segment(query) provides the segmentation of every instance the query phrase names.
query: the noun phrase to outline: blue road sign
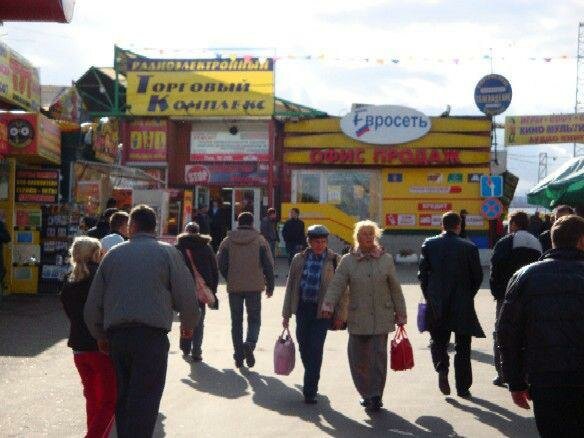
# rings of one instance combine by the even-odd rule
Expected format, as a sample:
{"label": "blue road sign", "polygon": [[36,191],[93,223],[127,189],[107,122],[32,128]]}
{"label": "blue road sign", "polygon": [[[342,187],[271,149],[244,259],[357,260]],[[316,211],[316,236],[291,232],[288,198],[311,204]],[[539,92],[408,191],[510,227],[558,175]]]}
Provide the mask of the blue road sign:
{"label": "blue road sign", "polygon": [[489,220],[493,220],[498,219],[501,215],[503,211],[503,206],[500,201],[496,198],[488,198],[483,201],[480,212],[482,216]]}
{"label": "blue road sign", "polygon": [[512,97],[512,89],[508,80],[503,76],[494,74],[490,74],[482,78],[478,83],[475,89],[475,102],[480,111],[487,115],[497,115],[503,113],[510,105]]}
{"label": "blue road sign", "polygon": [[491,198],[493,197],[497,198],[502,197],[503,193],[503,176],[496,176],[482,175],[480,181],[480,191],[481,197],[487,198]]}

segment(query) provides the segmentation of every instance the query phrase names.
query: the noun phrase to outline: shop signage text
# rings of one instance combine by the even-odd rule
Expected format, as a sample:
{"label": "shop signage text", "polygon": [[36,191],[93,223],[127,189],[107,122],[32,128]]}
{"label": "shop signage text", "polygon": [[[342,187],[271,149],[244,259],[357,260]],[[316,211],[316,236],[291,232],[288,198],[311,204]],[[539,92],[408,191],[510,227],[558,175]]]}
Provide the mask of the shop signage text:
{"label": "shop signage text", "polygon": [[418,210],[423,211],[447,211],[452,210],[452,205],[451,203],[443,202],[421,202],[423,203],[418,203]]}
{"label": "shop signage text", "polygon": [[40,83],[38,70],[32,66],[32,64],[16,52],[4,44],[0,42],[0,98],[25,110],[38,111],[40,107]]}
{"label": "shop signage text", "polygon": [[139,121],[134,121],[129,124],[130,144],[127,154],[128,161],[135,162],[166,162],[167,140],[167,125],[166,121],[150,120],[143,120]]}
{"label": "shop signage text", "polygon": [[203,165],[185,165],[185,184],[190,185],[204,185],[208,184],[215,185],[227,184],[242,185],[264,185],[268,183],[268,169],[268,164],[254,163],[220,164],[211,163]]}
{"label": "shop signage text", "polygon": [[164,60],[143,58],[128,61],[127,78],[127,101],[131,107],[132,114],[143,115],[207,115],[214,116],[241,115],[272,116],[274,103],[274,72],[272,59],[261,60],[254,58],[237,58],[233,60],[198,59],[192,60]]}
{"label": "shop signage text", "polygon": [[16,202],[22,202],[44,204],[52,204],[58,202],[59,170],[16,169]]}
{"label": "shop signage text", "polygon": [[475,89],[475,102],[480,111],[487,115],[497,115],[503,113],[510,105],[512,97],[512,92],[511,85],[505,77],[495,74],[489,74],[491,75],[484,76],[478,83]]}
{"label": "shop signage text", "polygon": [[310,163],[316,164],[398,164],[416,166],[439,165],[452,165],[461,163],[460,156],[461,151],[456,149],[424,149],[402,148],[382,148],[380,147],[373,150],[371,163],[367,161],[367,149],[363,148],[357,148],[319,149],[310,151]]}
{"label": "shop signage text", "polygon": [[505,117],[505,144],[508,146],[521,145],[580,142],[584,144],[584,114],[570,114],[566,115],[530,116]]}
{"label": "shop signage text", "polygon": [[420,138],[428,133],[431,127],[431,122],[429,118],[419,111],[406,107],[391,105],[383,105],[377,106],[372,105],[356,108],[342,118],[340,122],[341,130],[349,137],[366,143],[390,145],[403,143]]}

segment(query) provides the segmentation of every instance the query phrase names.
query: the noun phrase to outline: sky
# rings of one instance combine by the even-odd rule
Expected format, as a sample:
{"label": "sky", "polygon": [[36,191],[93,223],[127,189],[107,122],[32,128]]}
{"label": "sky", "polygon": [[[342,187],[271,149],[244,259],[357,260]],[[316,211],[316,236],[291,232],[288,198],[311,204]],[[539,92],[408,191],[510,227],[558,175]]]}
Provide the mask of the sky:
{"label": "sky", "polygon": [[[505,76],[514,88],[511,107],[495,121],[503,123],[505,115],[536,115],[574,112],[576,98],[576,61],[579,21],[584,21],[584,0],[494,0],[488,1],[442,0],[297,0],[293,2],[249,0],[245,1],[217,0],[212,2],[135,0],[77,0],[72,22],[68,24],[40,23],[6,23],[0,29],[0,39],[40,68],[42,84],[66,85],[77,79],[91,66],[112,66],[114,44],[153,58],[187,58],[239,55],[276,56],[276,96],[342,116],[349,111],[352,103],[389,104],[402,105],[418,109],[430,116],[437,116],[450,104],[452,115],[481,115],[474,102],[474,89],[481,77],[492,72]],[[508,148],[508,169],[520,177],[519,194],[523,194],[537,183],[539,152],[549,153],[549,173],[570,158],[573,145],[544,145]],[[502,148],[503,134],[500,130],[498,137]]]}

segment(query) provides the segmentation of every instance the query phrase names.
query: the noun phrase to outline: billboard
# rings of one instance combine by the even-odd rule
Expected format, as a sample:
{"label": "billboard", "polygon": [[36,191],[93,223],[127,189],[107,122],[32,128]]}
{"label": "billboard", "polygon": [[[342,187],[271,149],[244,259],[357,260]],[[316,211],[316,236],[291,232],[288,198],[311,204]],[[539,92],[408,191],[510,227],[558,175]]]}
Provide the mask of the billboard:
{"label": "billboard", "polygon": [[41,92],[39,74],[38,70],[30,62],[0,41],[0,99],[27,111],[36,111],[40,110]]}
{"label": "billboard", "polygon": [[220,161],[269,161],[269,136],[268,121],[265,122],[238,122],[233,124],[223,123],[193,123],[191,128],[190,151],[190,161],[205,161],[209,162]]}
{"label": "billboard", "polygon": [[111,164],[116,161],[119,141],[119,124],[118,119],[110,118],[105,118],[100,120],[95,129],[93,137],[93,145],[96,159],[103,162]]}
{"label": "billboard", "polygon": [[127,162],[162,162],[166,163],[167,159],[167,121],[163,120],[137,120],[129,123],[128,127],[130,139],[130,144],[127,153]]}
{"label": "billboard", "polygon": [[505,118],[505,146],[541,144],[560,143],[584,143],[584,114],[566,114],[562,115],[522,116],[511,116]]}
{"label": "billboard", "polygon": [[127,89],[126,100],[132,115],[169,116],[272,116],[274,107],[274,63],[272,58],[262,59],[245,57],[228,59],[150,59],[146,58],[128,59],[127,64]]}
{"label": "billboard", "polygon": [[59,170],[31,169],[16,169],[15,184],[16,202],[20,202],[42,204],[53,204],[58,202],[59,182],[59,178],[60,174]]}

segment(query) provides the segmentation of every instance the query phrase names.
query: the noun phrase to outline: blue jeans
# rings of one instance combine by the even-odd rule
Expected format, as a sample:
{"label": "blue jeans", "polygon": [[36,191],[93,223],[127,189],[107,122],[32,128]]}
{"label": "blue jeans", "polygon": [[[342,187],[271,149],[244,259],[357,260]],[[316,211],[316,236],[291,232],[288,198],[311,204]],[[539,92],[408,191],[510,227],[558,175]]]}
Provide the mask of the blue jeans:
{"label": "blue jeans", "polygon": [[299,346],[300,355],[305,369],[304,380],[303,393],[305,397],[310,398],[315,397],[318,391],[318,385],[323,356],[323,348],[327,333],[331,323],[331,319],[317,319],[317,303],[308,303],[301,300],[296,313],[296,335]]}
{"label": "blue jeans", "polygon": [[116,419],[117,436],[121,438],[142,437],[151,437],[155,428],[161,399],[165,384],[169,344],[168,338],[165,330],[144,326],[135,326],[108,330],[108,337],[110,345],[110,353],[116,372],[117,387],[118,391],[115,415]]}
{"label": "blue jeans", "polygon": [[261,292],[240,292],[235,293],[229,293],[229,301],[232,325],[231,333],[234,350],[234,360],[242,360],[244,356],[243,351],[243,312],[244,302],[247,313],[247,328],[246,343],[254,350],[259,336],[261,321]]}

